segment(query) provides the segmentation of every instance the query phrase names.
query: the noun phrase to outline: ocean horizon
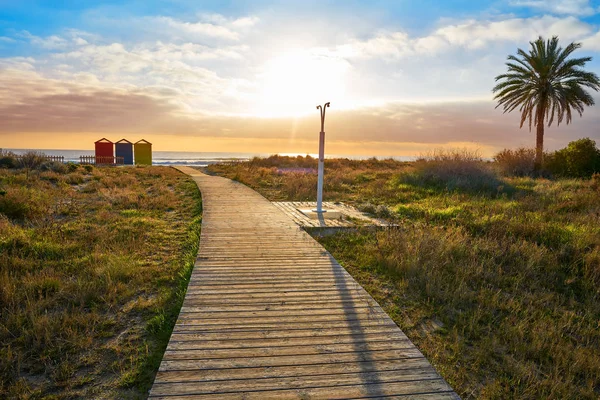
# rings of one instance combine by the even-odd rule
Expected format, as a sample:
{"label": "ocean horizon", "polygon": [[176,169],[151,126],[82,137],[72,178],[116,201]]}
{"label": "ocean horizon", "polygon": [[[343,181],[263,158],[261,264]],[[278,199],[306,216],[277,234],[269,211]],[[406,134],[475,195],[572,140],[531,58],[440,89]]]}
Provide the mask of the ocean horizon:
{"label": "ocean horizon", "polygon": [[[247,161],[255,157],[268,157],[275,154],[283,156],[304,156],[308,155],[316,158],[318,154],[288,153],[251,153],[229,152],[196,152],[174,151],[153,151],[153,165],[175,165],[198,166],[202,167],[223,162],[228,162]],[[79,156],[94,156],[94,150],[76,150],[54,149],[15,149],[5,148],[4,150],[13,152],[17,154],[23,154],[29,151],[36,151],[41,152],[47,155],[64,157],[65,162],[72,162],[79,163]],[[412,161],[419,157],[415,156],[380,156],[358,155],[344,155],[333,154],[324,156],[329,159],[336,158],[345,158],[358,160],[362,160],[371,158],[384,159],[392,159],[400,161]]]}

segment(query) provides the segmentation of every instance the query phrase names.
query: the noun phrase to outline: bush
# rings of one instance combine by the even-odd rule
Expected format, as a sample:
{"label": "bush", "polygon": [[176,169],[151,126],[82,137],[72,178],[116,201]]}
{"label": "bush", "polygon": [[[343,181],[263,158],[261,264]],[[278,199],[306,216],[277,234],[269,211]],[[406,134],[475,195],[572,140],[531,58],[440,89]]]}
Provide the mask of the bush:
{"label": "bush", "polygon": [[377,206],[375,211],[375,215],[380,218],[390,218],[392,215],[392,213],[389,208],[385,205],[382,204]]}
{"label": "bush", "polygon": [[569,176],[567,166],[568,162],[564,151],[559,150],[554,152],[546,154],[544,158],[543,167],[544,170],[552,174],[552,175],[565,177]]}
{"label": "bush", "polygon": [[13,152],[7,151],[0,149],[0,168],[16,168],[17,164],[16,156]]}
{"label": "bush", "polygon": [[51,200],[50,195],[44,192],[38,192],[25,187],[21,187],[11,190],[7,190],[0,198],[0,213],[10,218],[23,220],[27,219],[32,220],[43,216],[47,214],[50,207],[49,203]]}
{"label": "bush", "polygon": [[29,178],[30,171],[38,169],[45,163],[47,159],[43,153],[34,151],[28,151],[17,159],[17,163],[18,167],[26,170],[26,177]]}
{"label": "bush", "polygon": [[79,164],[77,164],[73,162],[69,162],[66,164],[66,168],[67,166],[69,172],[74,172],[79,168]]}
{"label": "bush", "polygon": [[16,158],[13,156],[7,155],[4,155],[0,156],[0,168],[7,168],[9,169],[16,168],[17,164]]}
{"label": "bush", "polygon": [[488,192],[495,193],[506,186],[482,159],[478,152],[466,149],[455,149],[445,150],[441,149],[421,157],[414,164],[415,169],[414,173],[403,174],[399,177],[401,182],[417,186],[430,186],[451,191],[460,190],[475,192]]}
{"label": "bush", "polygon": [[42,164],[46,162],[46,157],[44,153],[33,151],[29,151],[24,154],[18,158],[18,166],[21,168],[30,169],[35,169],[39,168]]}
{"label": "bush", "polygon": [[596,173],[591,176],[592,183],[591,187],[597,190],[600,190],[600,173]]}
{"label": "bush", "polygon": [[66,174],[69,169],[66,165],[61,162],[51,161],[46,161],[40,165],[40,170],[45,171],[51,171],[60,174]]}
{"label": "bush", "polygon": [[505,149],[495,155],[494,159],[502,174],[509,176],[530,176],[534,173],[535,149],[523,148],[519,148],[514,150],[509,149]]}
{"label": "bush", "polygon": [[600,172],[600,151],[596,146],[596,142],[588,138],[585,138],[570,142],[566,148],[557,151],[548,155],[545,164],[545,169],[556,175],[569,177],[584,178],[589,178],[595,173]]}
{"label": "bush", "polygon": [[359,211],[373,215],[377,214],[376,213],[376,206],[371,203],[367,202],[368,203],[363,203],[358,206]]}

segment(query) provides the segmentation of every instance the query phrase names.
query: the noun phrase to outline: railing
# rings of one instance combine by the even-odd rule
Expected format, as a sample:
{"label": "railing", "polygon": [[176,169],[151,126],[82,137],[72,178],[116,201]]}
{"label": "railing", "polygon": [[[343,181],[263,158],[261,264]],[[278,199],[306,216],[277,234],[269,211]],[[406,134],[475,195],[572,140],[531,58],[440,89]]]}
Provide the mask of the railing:
{"label": "railing", "polygon": [[79,156],[80,164],[104,165],[124,165],[124,157],[100,156]]}
{"label": "railing", "polygon": [[[48,161],[55,162],[59,162],[64,163],[64,156],[56,156],[48,155],[44,155],[40,157],[42,157]],[[24,155],[16,155],[13,157],[17,159],[21,159],[26,156]]]}

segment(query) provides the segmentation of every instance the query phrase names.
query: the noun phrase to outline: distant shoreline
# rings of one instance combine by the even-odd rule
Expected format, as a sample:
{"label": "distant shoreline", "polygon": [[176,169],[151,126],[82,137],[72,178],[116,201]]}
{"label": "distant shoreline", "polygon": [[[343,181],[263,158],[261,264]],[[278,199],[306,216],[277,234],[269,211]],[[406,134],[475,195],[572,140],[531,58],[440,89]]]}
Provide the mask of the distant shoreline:
{"label": "distant shoreline", "polygon": [[[155,150],[153,153],[153,165],[176,166],[188,166],[205,167],[209,165],[224,162],[239,162],[248,161],[255,157],[265,158],[274,154],[268,153],[250,153],[228,152],[196,152],[174,151],[165,151]],[[66,162],[79,162],[79,156],[94,156],[94,150],[76,150],[54,149],[11,149],[7,148],[3,150],[14,152],[17,154],[22,154],[28,151],[37,151],[54,156],[63,156]],[[327,159],[344,158],[359,160],[365,160],[374,157],[378,159],[393,159],[399,161],[413,161],[419,156],[381,156],[347,155],[332,154],[326,156]],[[307,154],[294,154],[282,153],[281,156],[287,156],[296,157],[297,155],[306,156]],[[308,154],[309,155],[316,158],[316,154]]]}

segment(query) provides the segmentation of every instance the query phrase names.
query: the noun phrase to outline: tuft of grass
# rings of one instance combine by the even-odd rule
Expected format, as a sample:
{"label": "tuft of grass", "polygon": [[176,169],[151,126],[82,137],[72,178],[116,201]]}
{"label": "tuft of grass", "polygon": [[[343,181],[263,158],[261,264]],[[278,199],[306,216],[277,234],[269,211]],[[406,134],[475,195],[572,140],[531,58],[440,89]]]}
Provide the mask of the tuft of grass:
{"label": "tuft of grass", "polygon": [[414,163],[414,169],[397,177],[397,182],[417,186],[435,188],[439,190],[456,191],[464,191],[472,193],[482,193],[495,195],[502,192],[506,192],[509,187],[498,178],[489,164],[484,162],[477,151],[465,149],[439,149],[423,156]]}
{"label": "tuft of grass", "polygon": [[0,181],[6,193],[0,197],[0,377],[0,398],[146,398],[180,308],[197,251],[201,220],[201,201],[197,185],[188,177],[168,167],[96,168],[72,168],[68,166],[29,174],[23,169],[0,169]]}
{"label": "tuft of grass", "polygon": [[527,148],[518,148],[516,149],[505,149],[501,151],[494,156],[494,160],[501,173],[508,176],[534,176],[535,153],[535,149]]}

